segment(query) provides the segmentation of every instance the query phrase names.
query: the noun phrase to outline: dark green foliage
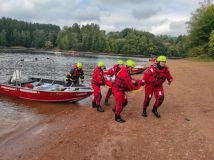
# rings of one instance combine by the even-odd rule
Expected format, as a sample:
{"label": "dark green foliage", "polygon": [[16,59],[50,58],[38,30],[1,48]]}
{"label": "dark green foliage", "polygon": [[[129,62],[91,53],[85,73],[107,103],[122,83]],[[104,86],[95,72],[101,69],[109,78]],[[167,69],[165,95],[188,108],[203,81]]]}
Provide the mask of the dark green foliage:
{"label": "dark green foliage", "polygon": [[189,43],[186,45],[189,52],[188,54],[189,56],[212,55],[213,51],[212,50],[212,34],[211,34],[214,29],[214,5],[209,3],[202,3],[201,7],[196,10],[191,19],[189,23],[189,36],[188,34]]}
{"label": "dark green foliage", "polygon": [[2,17],[0,20],[0,46],[19,46],[40,48],[51,49],[55,47],[59,47],[60,49],[69,50],[83,51],[100,52],[111,53],[141,55],[150,56],[151,54],[156,55],[162,54],[172,56],[184,56],[185,52],[183,36],[180,36],[177,38],[166,36],[156,36],[148,32],[140,31],[136,30],[132,28],[126,28],[120,32],[110,32],[106,34],[104,30],[100,30],[99,25],[95,24],[89,24],[80,26],[79,24],[75,23],[70,27],[63,27],[62,31],[58,26],[45,24],[40,24],[34,23],[34,24]]}
{"label": "dark green foliage", "polygon": [[209,41],[209,51],[208,55],[212,57],[213,59],[214,57],[214,30],[213,30],[210,36]]}
{"label": "dark green foliage", "polygon": [[2,30],[0,33],[0,46],[5,46],[7,43],[6,38],[6,34],[5,30]]}
{"label": "dark green foliage", "polygon": [[60,32],[60,27],[55,25],[47,24],[42,24],[34,23],[34,24],[26,22],[15,20],[8,18],[4,17],[0,19],[0,46],[17,46],[32,47],[41,48],[46,47],[45,44],[48,40],[49,41],[53,44],[52,45],[56,46],[56,41],[59,30]]}
{"label": "dark green foliage", "polygon": [[58,46],[60,49],[82,51],[99,52],[123,54],[143,55],[148,56],[152,54],[154,55],[158,55],[162,54],[168,56],[182,57],[189,56],[207,56],[214,57],[214,5],[205,0],[197,10],[193,13],[188,25],[188,29],[189,35],[181,35],[177,37],[172,37],[164,35],[160,35],[156,36],[148,32],[141,31],[130,28],[126,28],[121,31],[107,33],[100,29],[99,25],[93,24],[80,25],[76,23],[69,27],[64,27],[61,31],[59,26],[48,24],[29,23],[8,18],[0,18],[0,46],[19,46],[40,48],[51,49]]}

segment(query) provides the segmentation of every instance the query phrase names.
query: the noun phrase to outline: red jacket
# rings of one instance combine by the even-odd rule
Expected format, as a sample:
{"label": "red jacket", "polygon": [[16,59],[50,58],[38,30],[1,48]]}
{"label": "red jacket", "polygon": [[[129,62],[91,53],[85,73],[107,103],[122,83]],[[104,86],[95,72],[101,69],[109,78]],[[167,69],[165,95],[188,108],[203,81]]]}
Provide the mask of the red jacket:
{"label": "red jacket", "polygon": [[173,79],[169,71],[168,67],[164,67],[160,69],[157,67],[157,63],[156,63],[152,65],[144,72],[143,79],[144,83],[147,85],[160,86],[164,83],[167,78],[168,82],[172,82]]}
{"label": "red jacket", "polygon": [[114,84],[113,85],[113,91],[129,91],[138,89],[141,86],[140,81],[136,80],[133,80],[128,69],[124,66],[121,66],[121,68],[119,72],[117,73]]}
{"label": "red jacket", "polygon": [[114,66],[105,72],[105,74],[111,76],[111,77],[115,75],[120,71],[121,67],[117,64],[114,65]]}
{"label": "red jacket", "polygon": [[104,85],[104,74],[103,70],[99,67],[96,66],[93,72],[92,79],[91,83],[98,86],[103,85]]}

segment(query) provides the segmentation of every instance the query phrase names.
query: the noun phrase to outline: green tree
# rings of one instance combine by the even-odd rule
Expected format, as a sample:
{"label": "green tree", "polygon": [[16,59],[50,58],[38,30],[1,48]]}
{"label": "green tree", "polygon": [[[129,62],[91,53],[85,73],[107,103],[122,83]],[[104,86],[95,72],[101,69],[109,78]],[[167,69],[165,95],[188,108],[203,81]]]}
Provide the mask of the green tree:
{"label": "green tree", "polygon": [[177,56],[177,50],[175,46],[170,46],[168,49],[168,56]]}
{"label": "green tree", "polygon": [[46,34],[44,30],[35,30],[32,35],[32,46],[37,48],[41,48],[44,47],[45,41],[46,38],[45,37],[46,35],[44,34]]}
{"label": "green tree", "polygon": [[0,32],[0,46],[5,46],[7,44],[6,37],[6,32],[4,30]]}
{"label": "green tree", "polygon": [[57,40],[57,44],[60,49],[70,49],[69,46],[69,40],[67,35],[66,32],[67,34],[66,30],[67,32],[67,28],[65,26],[61,32],[59,32]]}
{"label": "green tree", "polygon": [[[207,51],[209,39],[211,33],[214,28],[214,6],[213,4],[209,4],[205,5],[203,4],[200,8],[196,10],[196,11],[193,15],[190,22],[189,23],[189,30],[190,50],[190,55],[207,54]],[[192,51],[196,52],[198,53],[193,53]],[[195,49],[190,49],[193,48]]]}
{"label": "green tree", "polygon": [[0,18],[0,34],[3,30],[4,32],[4,41],[3,45],[11,46],[14,45],[29,47],[35,47],[40,48],[44,46],[45,41],[50,41],[55,45],[56,45],[56,41],[59,30],[60,32],[60,27],[55,25],[47,24],[30,23],[16,20],[9,18],[2,17],[4,18]]}
{"label": "green tree", "polygon": [[214,30],[213,30],[210,36],[209,41],[209,55],[213,57],[214,59]]}
{"label": "green tree", "polygon": [[44,45],[44,48],[47,49],[52,49],[53,47],[53,45],[51,41],[46,41]]}

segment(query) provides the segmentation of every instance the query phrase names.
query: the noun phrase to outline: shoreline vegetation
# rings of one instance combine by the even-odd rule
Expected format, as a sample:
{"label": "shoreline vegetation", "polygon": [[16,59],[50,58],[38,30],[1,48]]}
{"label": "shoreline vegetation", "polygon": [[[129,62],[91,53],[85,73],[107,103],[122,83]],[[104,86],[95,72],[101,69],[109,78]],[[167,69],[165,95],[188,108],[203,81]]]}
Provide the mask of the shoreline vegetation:
{"label": "shoreline vegetation", "polygon": [[[33,48],[29,48],[16,46],[17,47],[0,47],[0,55],[3,53],[21,53],[38,54],[42,54],[40,53],[49,54],[61,55],[70,56],[74,56],[72,57],[79,56],[115,56],[132,57],[147,58],[151,58],[148,56],[142,55],[124,54],[106,53],[88,52],[75,51],[71,50],[66,50],[54,49],[50,50]],[[214,59],[205,55],[204,56],[192,57],[167,57],[170,59],[184,59],[192,61],[210,62],[214,62]]]}
{"label": "shoreline vegetation", "polygon": [[[155,35],[149,32],[132,28],[125,28],[120,31],[107,32],[101,29],[99,25],[94,23],[82,25],[75,23],[71,26],[65,26],[61,29],[58,25],[48,24],[43,24],[26,22],[14,19],[4,17],[0,18],[0,47],[4,48],[5,47],[21,46],[26,47],[26,50],[33,53],[37,53],[37,50],[47,53],[51,51],[55,53],[61,52],[65,52],[73,55],[82,53],[91,55],[92,54],[117,55],[139,57],[149,57],[163,55],[170,57],[179,57],[183,58],[194,57],[189,59],[197,60],[212,61],[214,58],[214,5],[209,1],[204,1],[192,14],[191,19],[187,22],[188,32],[186,35],[179,35],[175,36],[165,35]],[[17,51],[21,51],[21,47],[18,47]],[[13,48],[11,52],[15,51]]]}
{"label": "shoreline vegetation", "polygon": [[[75,51],[71,50],[66,50],[54,49],[50,50],[33,48],[29,48],[16,46],[17,47],[0,47],[0,55],[3,53],[20,53],[37,54],[53,54],[57,55],[74,56],[72,57],[79,56],[115,56],[132,57],[147,58],[151,58],[148,56],[142,55],[124,54],[106,53],[88,52]],[[205,55],[204,56],[192,57],[168,57],[168,59],[184,59],[192,61],[209,62],[214,62],[214,59]]]}
{"label": "shoreline vegetation", "polygon": [[[132,57],[147,58],[151,58],[150,56],[142,55],[124,54],[107,53],[95,52],[85,52],[81,51],[67,50],[54,49],[50,50],[43,49],[31,48],[21,47],[15,46],[17,47],[0,47],[0,54],[3,53],[22,53],[39,54],[43,53],[46,54],[64,55],[67,56],[101,56],[115,56]],[[186,57],[184,57],[167,57],[170,59],[182,59]]]}

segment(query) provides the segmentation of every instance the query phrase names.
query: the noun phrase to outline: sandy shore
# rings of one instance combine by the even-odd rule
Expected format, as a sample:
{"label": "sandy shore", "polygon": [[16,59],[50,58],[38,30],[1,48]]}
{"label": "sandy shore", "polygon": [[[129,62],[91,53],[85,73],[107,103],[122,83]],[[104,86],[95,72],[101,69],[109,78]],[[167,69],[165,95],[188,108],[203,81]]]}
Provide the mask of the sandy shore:
{"label": "sandy shore", "polygon": [[168,64],[175,80],[171,86],[165,85],[165,93],[166,95],[164,103],[160,109],[162,117],[158,119],[151,113],[152,103],[148,109],[149,116],[145,118],[141,116],[144,93],[143,90],[139,92],[132,92],[128,93],[129,104],[121,114],[126,121],[125,125],[114,122],[114,115],[111,110],[114,105],[114,100],[111,96],[110,106],[104,106],[106,112],[100,113],[90,107],[89,102],[85,104],[79,104],[78,107],[71,104],[71,109],[63,109],[56,113],[52,114],[24,132],[7,137],[4,141],[0,141],[0,160],[13,160],[17,159],[26,160],[98,160],[120,160],[118,159],[137,160],[145,159],[154,160],[210,160],[214,159],[214,97],[214,63],[195,62],[184,60],[170,60]]}

